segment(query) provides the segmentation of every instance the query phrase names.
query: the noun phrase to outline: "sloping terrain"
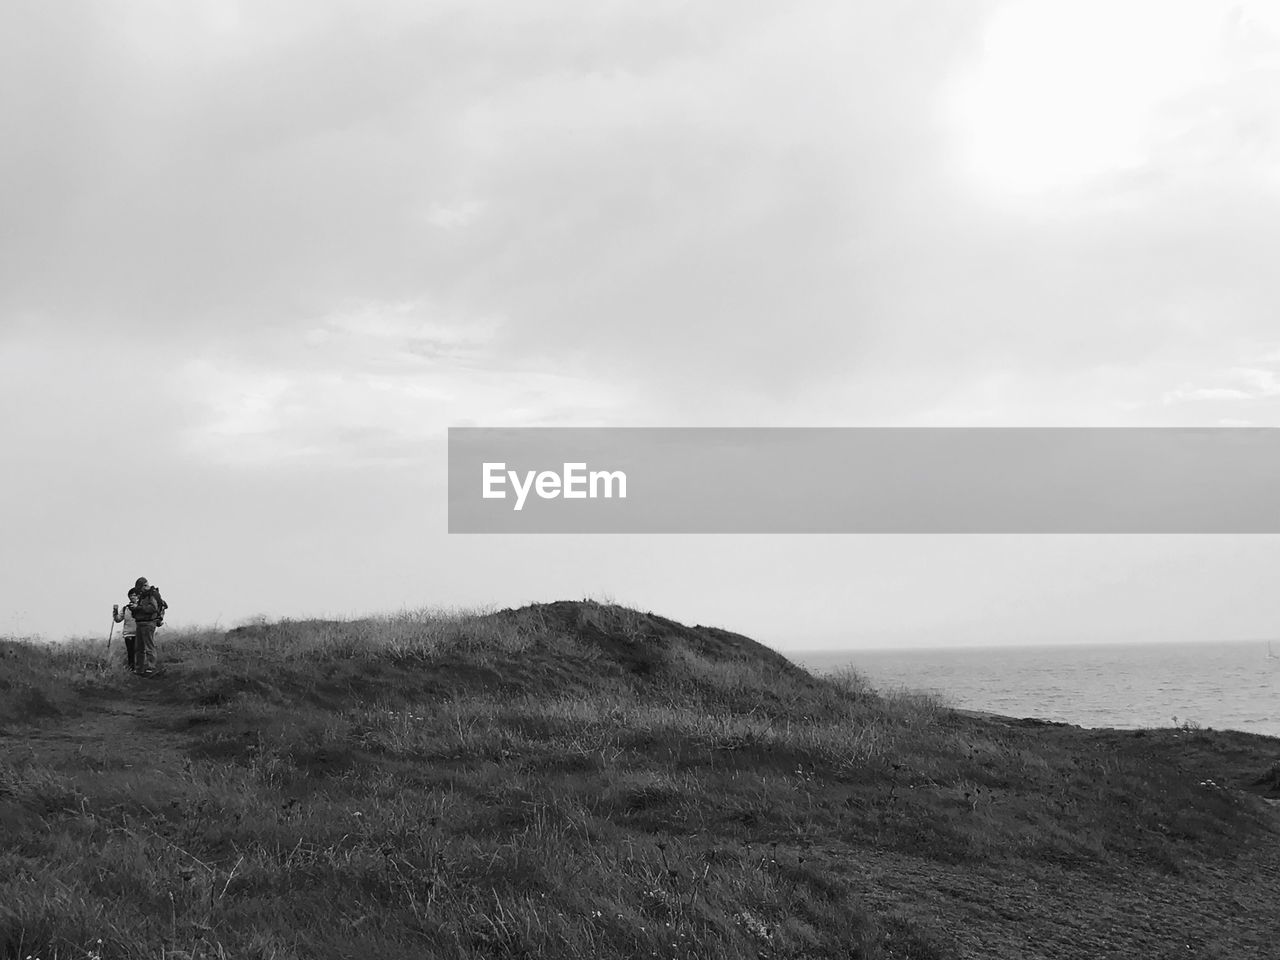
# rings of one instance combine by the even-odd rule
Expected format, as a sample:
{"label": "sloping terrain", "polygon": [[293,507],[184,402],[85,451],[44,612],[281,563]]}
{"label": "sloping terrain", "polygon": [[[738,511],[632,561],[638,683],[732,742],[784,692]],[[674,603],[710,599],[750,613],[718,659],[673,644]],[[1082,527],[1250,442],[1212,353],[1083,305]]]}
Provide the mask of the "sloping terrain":
{"label": "sloping terrain", "polygon": [[129,675],[99,641],[48,647],[0,640],[0,956],[18,958],[460,957],[1273,958],[1280,955],[1280,820],[1268,797],[1280,797],[1280,740],[1187,728],[1115,732],[960,713],[926,697],[877,694],[855,675],[816,678],[750,638],[609,605],[567,601],[487,614],[410,614],[373,620],[262,623],[226,632],[160,633],[164,675],[148,680]]}

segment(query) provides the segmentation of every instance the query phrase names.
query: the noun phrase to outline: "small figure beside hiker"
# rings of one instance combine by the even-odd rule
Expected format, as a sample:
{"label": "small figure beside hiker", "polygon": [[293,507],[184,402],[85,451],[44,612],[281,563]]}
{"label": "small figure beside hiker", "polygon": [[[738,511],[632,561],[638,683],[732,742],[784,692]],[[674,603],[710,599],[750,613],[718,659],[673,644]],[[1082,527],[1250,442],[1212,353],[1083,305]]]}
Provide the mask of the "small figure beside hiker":
{"label": "small figure beside hiker", "polygon": [[156,659],[154,638],[156,628],[163,625],[163,617],[168,605],[162,598],[158,589],[150,585],[145,577],[140,577],[128,594],[128,602],[123,609],[113,604],[113,621],[122,624],[127,653],[127,665],[130,670],[145,676],[154,675],[156,666]]}
{"label": "small figure beside hiker", "polygon": [[135,648],[137,628],[133,613],[134,606],[139,598],[138,592],[136,588],[128,590],[128,601],[122,610],[118,605],[113,605],[113,622],[118,623],[123,623],[122,633],[127,653],[127,668],[131,671],[135,671]]}

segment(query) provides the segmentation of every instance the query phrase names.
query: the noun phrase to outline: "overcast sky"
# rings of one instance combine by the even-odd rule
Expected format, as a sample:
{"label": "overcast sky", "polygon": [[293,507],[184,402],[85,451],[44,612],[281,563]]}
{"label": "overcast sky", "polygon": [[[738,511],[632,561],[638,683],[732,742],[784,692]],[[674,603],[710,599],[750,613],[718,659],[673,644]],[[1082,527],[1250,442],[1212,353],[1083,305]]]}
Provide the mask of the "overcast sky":
{"label": "overcast sky", "polygon": [[1280,3],[1275,0],[903,0],[894,3],[623,0],[596,3],[103,0],[74,7],[22,0],[0,6],[0,441],[4,454],[0,634],[106,635],[110,608],[139,574],[162,586],[177,625],[475,604],[509,605],[592,594],[747,633],[779,647],[1280,636],[1280,544],[1275,537],[452,537],[446,534],[445,431],[448,426],[1280,425]]}

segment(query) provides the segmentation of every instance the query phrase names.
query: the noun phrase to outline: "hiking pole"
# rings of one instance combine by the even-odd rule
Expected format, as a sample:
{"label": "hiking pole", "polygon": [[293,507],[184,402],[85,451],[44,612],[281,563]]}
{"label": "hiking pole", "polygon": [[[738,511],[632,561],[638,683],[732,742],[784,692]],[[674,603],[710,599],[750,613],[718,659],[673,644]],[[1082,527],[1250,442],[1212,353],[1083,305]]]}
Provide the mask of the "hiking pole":
{"label": "hiking pole", "polygon": [[113,619],[110,630],[109,635],[107,646],[107,655],[109,656],[111,641],[113,636],[115,623],[114,618]]}

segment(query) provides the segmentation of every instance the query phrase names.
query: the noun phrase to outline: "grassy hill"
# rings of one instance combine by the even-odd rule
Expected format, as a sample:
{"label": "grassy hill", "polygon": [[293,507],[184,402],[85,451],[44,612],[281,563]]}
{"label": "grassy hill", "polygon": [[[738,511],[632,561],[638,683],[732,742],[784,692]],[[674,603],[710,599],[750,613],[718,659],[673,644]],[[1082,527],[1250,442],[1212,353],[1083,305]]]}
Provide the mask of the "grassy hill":
{"label": "grassy hill", "polygon": [[125,673],[118,639],[108,660],[103,641],[50,646],[0,640],[0,957],[8,958],[269,958],[578,957],[801,958],[1280,957],[1280,817],[1266,797],[1280,797],[1280,739],[1194,729],[1098,730],[959,713],[928,697],[874,692],[856,673],[816,678],[750,638],[609,605],[561,602],[481,615],[411,614],[358,622],[284,621],[215,632],[159,632],[163,675],[145,680]]}

